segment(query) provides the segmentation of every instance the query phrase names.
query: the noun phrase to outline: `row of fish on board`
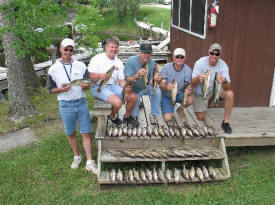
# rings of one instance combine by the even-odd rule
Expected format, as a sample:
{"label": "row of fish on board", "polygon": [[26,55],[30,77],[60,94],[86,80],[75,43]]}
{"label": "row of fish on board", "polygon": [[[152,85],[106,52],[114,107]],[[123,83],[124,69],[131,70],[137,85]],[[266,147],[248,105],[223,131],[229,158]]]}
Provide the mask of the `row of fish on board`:
{"label": "row of fish on board", "polygon": [[207,166],[197,167],[191,166],[191,168],[187,169],[184,164],[182,169],[174,168],[174,171],[167,168],[164,172],[159,168],[154,168],[151,170],[147,169],[143,170],[144,169],[136,170],[135,168],[121,171],[121,169],[115,170],[117,169],[111,169],[109,172],[109,181],[115,183],[113,182],[124,183],[164,183],[168,182],[169,183],[173,182],[178,183],[182,181],[187,181],[194,182],[198,180],[202,182],[216,179],[217,174],[214,168],[211,166],[205,167]]}
{"label": "row of fish on board", "polygon": [[112,150],[104,150],[109,153],[113,156],[119,159],[120,158],[126,157],[134,159],[160,159],[179,158],[194,158],[198,159],[203,158],[208,158],[214,156],[221,156],[222,154],[220,151],[216,150],[197,150],[177,148],[172,148],[174,149],[132,149]]}
{"label": "row of fish on board", "polygon": [[159,127],[142,127],[120,126],[110,126],[108,127],[106,132],[106,136],[111,137],[117,137],[126,136],[130,138],[145,138],[152,137],[183,138],[204,137],[215,137],[215,135],[213,127],[209,126],[205,126],[201,127],[197,126],[188,126],[187,123],[183,126],[181,127],[173,126],[175,127],[170,126],[169,128]]}

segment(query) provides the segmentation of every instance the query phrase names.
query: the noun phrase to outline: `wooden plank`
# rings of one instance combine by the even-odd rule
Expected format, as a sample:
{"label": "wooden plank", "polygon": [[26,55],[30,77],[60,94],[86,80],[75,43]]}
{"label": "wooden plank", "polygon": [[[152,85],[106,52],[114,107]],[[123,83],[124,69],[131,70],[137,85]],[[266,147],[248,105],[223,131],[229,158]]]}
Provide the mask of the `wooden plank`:
{"label": "wooden plank", "polygon": [[225,145],[224,138],[220,138],[220,148],[222,151],[224,155],[224,159],[222,161],[222,166],[226,171],[226,172],[228,179],[231,175],[230,169],[229,168],[228,157],[227,157]]}
{"label": "wooden plank", "polygon": [[234,147],[251,146],[275,146],[275,137],[266,137],[258,138],[260,137],[255,137],[255,134],[254,137],[244,138],[245,137],[233,138],[225,138],[225,141],[226,147]]}
{"label": "wooden plank", "polygon": [[148,120],[146,118],[145,111],[144,107],[140,107],[140,109],[138,117],[138,122],[140,123],[139,126],[140,127],[148,127],[148,123],[147,122]]}
{"label": "wooden plank", "polygon": [[95,135],[95,139],[101,139],[105,138],[107,126],[107,117],[105,116],[99,116],[98,115],[97,120],[98,118],[96,131]]}
{"label": "wooden plank", "polygon": [[[99,182],[101,184],[111,184],[115,185],[122,184],[157,184],[164,183],[166,184],[171,183],[175,183],[174,179],[171,179],[169,182],[165,180],[164,182],[136,182],[136,181],[132,183],[120,182],[117,181],[113,182],[110,181],[109,172],[107,171],[103,171],[101,174],[101,176]],[[226,180],[229,177],[223,174],[224,172],[223,168],[214,168],[214,169],[216,173],[216,178],[214,179],[208,179],[203,182],[210,182]],[[196,177],[195,178],[193,181],[187,180],[182,177],[180,174],[179,183],[196,183],[201,181]]]}
{"label": "wooden plank", "polygon": [[132,149],[144,149],[165,148],[170,148],[179,147],[189,149],[193,148],[195,149],[199,147],[205,147],[209,146],[214,147],[219,147],[220,143],[219,138],[195,138],[189,139],[167,138],[163,138],[161,139],[102,139],[102,148],[103,150],[108,149],[127,149],[125,148]]}

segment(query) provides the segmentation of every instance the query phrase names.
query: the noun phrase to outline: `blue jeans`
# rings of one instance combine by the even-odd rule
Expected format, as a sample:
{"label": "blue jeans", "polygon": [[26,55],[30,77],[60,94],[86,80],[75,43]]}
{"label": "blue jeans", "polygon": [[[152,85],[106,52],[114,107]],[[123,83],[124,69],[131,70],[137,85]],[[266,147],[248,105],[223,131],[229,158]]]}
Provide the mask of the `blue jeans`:
{"label": "blue jeans", "polygon": [[63,100],[59,101],[59,109],[60,115],[62,119],[66,135],[71,136],[76,130],[76,121],[77,119],[79,125],[80,131],[80,133],[89,133],[92,131],[92,127],[89,112],[88,106],[85,98],[80,98],[80,99],[69,101],[65,101]]}
{"label": "blue jeans", "polygon": [[136,93],[138,97],[136,105],[132,113],[131,114],[132,117],[137,117],[139,113],[140,99],[143,95],[150,95],[151,97],[151,111],[152,115],[157,116],[161,113],[160,112],[159,107],[160,109],[161,92],[160,88],[158,87],[154,93],[151,85],[147,85],[146,90],[142,90],[137,93]]}
{"label": "blue jeans", "polygon": [[116,84],[107,84],[102,87],[101,92],[97,92],[99,85],[94,86],[91,90],[91,94],[95,97],[104,101],[107,102],[108,97],[113,94],[117,96],[121,99],[122,99],[122,92],[123,88],[120,86]]}
{"label": "blue jeans", "polygon": [[[174,113],[174,107],[176,106],[171,105],[171,97],[168,97],[164,95],[162,95],[161,98],[161,106],[162,114],[170,113]],[[175,103],[180,103],[182,101],[182,97],[183,93],[181,90],[181,92],[177,94]]]}

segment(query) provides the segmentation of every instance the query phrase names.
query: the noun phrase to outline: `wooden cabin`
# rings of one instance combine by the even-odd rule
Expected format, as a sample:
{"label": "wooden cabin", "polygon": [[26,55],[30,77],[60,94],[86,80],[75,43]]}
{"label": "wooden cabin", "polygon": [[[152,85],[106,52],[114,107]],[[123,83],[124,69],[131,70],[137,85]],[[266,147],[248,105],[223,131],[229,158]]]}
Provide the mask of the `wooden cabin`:
{"label": "wooden cabin", "polygon": [[232,88],[235,93],[235,106],[241,107],[270,106],[275,105],[275,82],[274,78],[275,60],[275,0],[219,0],[219,12],[217,15],[217,25],[213,28],[209,28],[208,23],[209,8],[213,2],[212,0],[172,0],[171,17],[171,51],[178,47],[184,48],[187,52],[187,64],[192,68],[196,60],[203,56],[208,55],[208,48],[214,42],[219,43],[223,49],[222,59],[229,65]]}

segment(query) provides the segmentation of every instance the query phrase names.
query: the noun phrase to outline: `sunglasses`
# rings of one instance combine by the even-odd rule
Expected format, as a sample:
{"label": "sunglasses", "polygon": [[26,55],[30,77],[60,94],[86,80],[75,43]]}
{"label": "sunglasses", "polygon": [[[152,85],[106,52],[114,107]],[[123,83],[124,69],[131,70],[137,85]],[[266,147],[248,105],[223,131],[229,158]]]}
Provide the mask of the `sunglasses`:
{"label": "sunglasses", "polygon": [[175,58],[180,59],[184,59],[184,56],[178,55],[176,56],[175,57]]}
{"label": "sunglasses", "polygon": [[64,49],[64,51],[65,51],[68,52],[66,51],[73,52],[73,49],[66,49],[68,48]]}
{"label": "sunglasses", "polygon": [[220,53],[209,52],[211,56],[212,55],[213,57],[213,55],[218,56],[220,56]]}

